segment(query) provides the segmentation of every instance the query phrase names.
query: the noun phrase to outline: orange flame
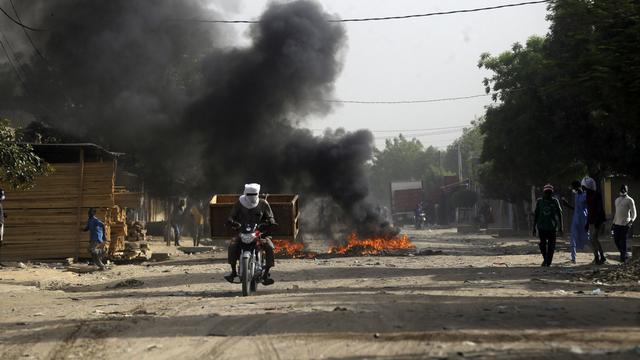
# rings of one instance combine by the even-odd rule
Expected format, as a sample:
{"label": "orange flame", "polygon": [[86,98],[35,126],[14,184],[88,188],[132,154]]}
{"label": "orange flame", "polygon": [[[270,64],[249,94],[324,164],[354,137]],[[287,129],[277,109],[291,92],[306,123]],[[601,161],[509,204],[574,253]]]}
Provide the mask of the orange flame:
{"label": "orange flame", "polygon": [[277,255],[288,257],[300,257],[305,255],[304,248],[304,244],[300,242],[293,242],[286,240],[279,240],[275,239],[277,240],[272,240],[273,244],[274,244],[275,250],[274,250]]}
{"label": "orange flame", "polygon": [[338,254],[357,253],[363,255],[373,255],[380,254],[382,251],[408,249],[414,249],[415,247],[411,242],[408,236],[406,235],[389,239],[383,238],[359,239],[356,234],[351,234],[346,245],[332,248],[329,251],[330,254]]}

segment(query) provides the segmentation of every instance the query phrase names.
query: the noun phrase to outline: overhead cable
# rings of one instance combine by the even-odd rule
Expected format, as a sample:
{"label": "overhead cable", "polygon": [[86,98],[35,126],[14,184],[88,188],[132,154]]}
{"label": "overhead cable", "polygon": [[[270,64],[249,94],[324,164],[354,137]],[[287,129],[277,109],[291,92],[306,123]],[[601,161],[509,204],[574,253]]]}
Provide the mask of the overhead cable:
{"label": "overhead cable", "polygon": [[9,14],[1,7],[0,8],[0,12],[1,12],[13,22],[18,25],[25,29],[27,29],[33,31],[46,31],[43,29],[39,29],[28,26],[24,24],[20,21],[15,19]]}
{"label": "overhead cable", "polygon": [[[460,130],[468,127],[471,125],[459,125],[461,126],[442,127],[432,128],[410,129],[381,129],[377,130],[367,129],[373,133],[382,133],[413,132],[437,131],[440,130],[451,130],[455,129]],[[316,131],[325,131],[326,129],[315,128],[309,130]]]}
{"label": "overhead cable", "polygon": [[[336,23],[341,22],[364,22],[377,21],[398,20],[436,16],[485,11],[529,5],[546,3],[550,0],[539,0],[537,1],[530,1],[511,4],[506,4],[494,6],[477,8],[446,11],[427,13],[379,17],[357,18],[335,19],[327,19],[328,22]],[[179,21],[190,22],[211,23],[234,24],[250,24],[259,23],[259,20],[224,20],[190,19],[172,19],[169,21]]]}
{"label": "overhead cable", "polygon": [[[36,53],[41,59],[46,61],[46,60],[43,55],[36,46],[33,41],[26,28],[22,27],[24,33]],[[14,4],[13,0],[9,0],[17,20],[21,23],[22,21]]]}
{"label": "overhead cable", "polygon": [[442,98],[419,100],[408,100],[386,101],[375,101],[353,100],[329,99],[324,99],[323,101],[331,103],[357,104],[410,104],[429,103],[460,100],[476,98],[489,96],[491,94],[478,94],[476,95],[458,97]]}

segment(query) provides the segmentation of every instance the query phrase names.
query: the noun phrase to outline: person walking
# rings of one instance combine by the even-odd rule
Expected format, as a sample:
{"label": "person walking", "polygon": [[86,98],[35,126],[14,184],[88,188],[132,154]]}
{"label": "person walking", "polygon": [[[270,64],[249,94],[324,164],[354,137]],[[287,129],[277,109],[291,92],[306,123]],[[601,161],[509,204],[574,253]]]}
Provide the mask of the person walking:
{"label": "person walking", "polygon": [[180,242],[183,223],[184,223],[184,218],[186,207],[186,202],[184,199],[180,199],[179,203],[177,205],[173,210],[171,214],[170,220],[170,224],[174,234],[174,246],[181,246]]}
{"label": "person walking", "polygon": [[553,197],[554,187],[550,184],[546,184],[543,189],[543,197],[537,200],[534,216],[534,226],[532,232],[534,236],[539,235],[540,242],[539,245],[540,251],[543,257],[542,267],[547,267],[551,266],[555,249],[557,233],[562,233],[563,229],[563,225],[562,210],[559,201]]}
{"label": "person walking", "polygon": [[2,246],[4,238],[4,222],[6,217],[6,213],[5,213],[3,208],[2,203],[5,199],[5,190],[0,188],[0,247]]}
{"label": "person walking", "polygon": [[619,196],[615,201],[615,214],[613,224],[612,226],[613,230],[614,241],[620,253],[620,262],[624,263],[627,259],[627,240],[628,232],[636,218],[636,209],[634,200],[628,194],[628,185],[622,185],[620,189]]}
{"label": "person walking", "polygon": [[204,216],[200,210],[200,206],[196,205],[193,205],[190,210],[192,229],[193,246],[195,247],[199,246],[201,236],[203,232],[204,220]]}
{"label": "person walking", "polygon": [[574,205],[569,204],[563,197],[563,205],[573,210],[572,222],[570,229],[570,241],[571,263],[576,264],[577,250],[582,249],[588,242],[588,235],[586,227],[587,223],[587,203],[586,194],[582,188],[580,181],[575,180],[571,184],[571,189],[574,195]]}
{"label": "person walking", "polygon": [[105,270],[106,267],[102,261],[102,245],[104,241],[104,232],[105,226],[103,222],[99,220],[96,216],[96,211],[94,208],[90,208],[88,212],[88,218],[86,226],[81,230],[85,231],[89,231],[90,239],[90,246],[89,250],[91,254],[93,262],[100,270]]}
{"label": "person walking", "polygon": [[588,232],[594,256],[593,264],[600,265],[606,262],[606,258],[601,244],[599,240],[599,235],[602,225],[606,220],[606,218],[602,198],[600,194],[597,190],[595,179],[587,176],[581,181],[582,188],[586,191],[587,203],[587,223],[584,227]]}

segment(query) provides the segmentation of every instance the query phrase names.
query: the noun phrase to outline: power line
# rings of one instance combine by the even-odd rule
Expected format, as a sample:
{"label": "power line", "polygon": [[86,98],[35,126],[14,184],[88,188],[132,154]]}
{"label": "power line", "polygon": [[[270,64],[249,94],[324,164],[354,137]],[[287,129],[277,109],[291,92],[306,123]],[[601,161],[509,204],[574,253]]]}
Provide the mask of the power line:
{"label": "power line", "polygon": [[[397,20],[428,17],[434,16],[447,15],[462,13],[467,13],[492,10],[530,5],[537,4],[546,3],[550,0],[541,0],[537,1],[532,1],[486,7],[478,8],[456,10],[437,12],[418,14],[414,14],[395,16],[361,18],[333,19],[327,19],[326,21],[334,23],[343,22],[363,22],[378,21]],[[259,23],[259,20],[218,20],[196,19],[170,19],[170,21],[179,21],[190,22],[209,23],[238,24],[250,24]]]}
{"label": "power line", "polygon": [[[375,130],[367,129],[373,133],[386,133],[407,132],[419,132],[445,130],[451,130],[455,129],[460,130],[468,127],[471,125],[459,125],[461,126],[441,127],[433,128],[411,129],[383,129]],[[316,131],[325,131],[326,129],[315,128],[309,130]]]}
{"label": "power line", "polygon": [[6,57],[16,76],[20,82],[25,91],[27,91],[25,81],[22,77],[16,66],[12,60],[7,49],[4,44],[4,43],[1,39],[0,42],[0,46],[2,49]]}
{"label": "power line", "polygon": [[[22,26],[22,29],[29,42],[38,56],[43,60],[46,61],[46,60],[34,43],[26,28]],[[22,22],[15,6],[13,0],[9,0],[17,20],[20,22]]]}
{"label": "power line", "polygon": [[13,22],[18,25],[22,27],[23,29],[27,29],[33,31],[46,31],[44,30],[31,27],[24,24],[20,21],[15,19],[8,14],[1,6],[0,8],[0,12],[1,12]]}
{"label": "power line", "polygon": [[[406,133],[407,137],[415,138],[419,138],[433,136],[443,135],[447,134],[456,133],[463,129],[455,129],[453,130],[445,130],[437,132],[424,133],[412,134],[407,134]],[[379,136],[373,138],[375,139],[387,139],[394,138],[397,136],[393,135],[388,135],[390,136]]]}
{"label": "power line", "polygon": [[478,94],[476,95],[457,97],[441,98],[421,100],[408,100],[386,101],[374,101],[352,100],[328,99],[322,100],[329,103],[359,104],[410,104],[429,103],[462,100],[483,97],[490,96],[490,94]]}

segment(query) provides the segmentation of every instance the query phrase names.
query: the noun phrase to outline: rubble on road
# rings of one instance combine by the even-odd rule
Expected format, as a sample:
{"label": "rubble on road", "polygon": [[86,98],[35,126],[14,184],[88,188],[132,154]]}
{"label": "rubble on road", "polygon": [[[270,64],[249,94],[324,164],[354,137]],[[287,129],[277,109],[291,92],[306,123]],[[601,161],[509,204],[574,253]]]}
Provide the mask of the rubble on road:
{"label": "rubble on road", "polygon": [[640,259],[634,259],[624,264],[610,268],[605,268],[586,274],[581,274],[581,279],[588,279],[600,283],[609,283],[640,282]]}

